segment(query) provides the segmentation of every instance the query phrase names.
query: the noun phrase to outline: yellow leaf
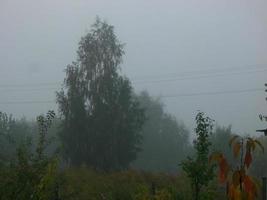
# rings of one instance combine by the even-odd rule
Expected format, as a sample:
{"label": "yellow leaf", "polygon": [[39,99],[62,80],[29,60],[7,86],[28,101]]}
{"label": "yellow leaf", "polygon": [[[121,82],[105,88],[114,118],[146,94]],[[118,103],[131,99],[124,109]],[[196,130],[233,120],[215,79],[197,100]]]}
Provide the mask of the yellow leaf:
{"label": "yellow leaf", "polygon": [[215,152],[211,154],[209,158],[209,163],[212,163],[210,162],[215,161],[219,163],[223,157],[222,153],[216,152]]}
{"label": "yellow leaf", "polygon": [[251,148],[254,152],[255,148],[255,144],[253,139],[252,138],[248,138],[247,142],[246,143],[246,151],[250,151],[251,153]]}
{"label": "yellow leaf", "polygon": [[236,135],[232,137],[229,141],[229,146],[232,146],[232,144],[239,136]]}
{"label": "yellow leaf", "polygon": [[233,200],[241,200],[242,198],[241,192],[239,188],[240,187],[238,187],[234,189]]}

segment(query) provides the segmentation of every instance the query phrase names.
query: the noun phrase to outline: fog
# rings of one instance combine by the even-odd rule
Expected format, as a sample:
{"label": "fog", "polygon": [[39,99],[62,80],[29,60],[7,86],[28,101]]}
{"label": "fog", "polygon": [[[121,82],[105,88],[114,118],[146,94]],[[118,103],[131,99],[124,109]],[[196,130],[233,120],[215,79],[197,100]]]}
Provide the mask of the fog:
{"label": "fog", "polygon": [[17,117],[25,116],[30,119],[41,113],[45,113],[49,109],[58,110],[55,101],[55,93],[59,88],[65,77],[64,70],[66,66],[76,59],[76,51],[81,37],[87,32],[97,15],[114,26],[116,34],[121,42],[125,43],[125,52],[124,61],[121,67],[121,72],[130,78],[136,91],[146,90],[152,95],[161,97],[168,111],[184,122],[192,130],[194,126],[194,117],[198,109],[204,111],[220,125],[232,124],[234,132],[254,134],[257,128],[266,128],[264,122],[260,122],[258,114],[267,113],[264,88],[267,72],[267,15],[266,11],[267,2],[263,0],[224,0],[218,1],[206,0],[198,1],[188,0],[180,1],[138,0],[134,1],[126,0],[109,1],[97,0],[48,0],[44,1],[24,0],[0,0],[0,7],[0,103],[0,110],[12,114]]}

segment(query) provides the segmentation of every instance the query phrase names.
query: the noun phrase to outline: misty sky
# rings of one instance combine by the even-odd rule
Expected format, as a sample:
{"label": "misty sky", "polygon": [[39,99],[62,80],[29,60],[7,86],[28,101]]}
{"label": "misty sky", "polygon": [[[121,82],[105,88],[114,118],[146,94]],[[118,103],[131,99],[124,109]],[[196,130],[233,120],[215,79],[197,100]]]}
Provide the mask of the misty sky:
{"label": "misty sky", "polygon": [[97,0],[0,0],[0,110],[12,114],[17,117],[25,116],[31,119],[37,115],[51,109],[57,110],[55,103],[55,91],[59,89],[65,75],[63,71],[66,66],[75,60],[79,40],[90,28],[97,15],[111,24],[115,26],[116,33],[120,41],[126,44],[122,73],[129,77],[132,81],[136,91],[147,90],[154,96],[161,96],[167,110],[192,129],[194,125],[194,117],[197,110],[204,111],[220,125],[227,125],[232,124],[233,130],[239,133],[254,133],[256,128],[266,128],[266,123],[259,121],[258,114],[267,112],[267,102],[265,101],[264,84],[267,80],[267,1],[263,0],[185,0],[181,1],[167,0],[111,0],[107,1]]}

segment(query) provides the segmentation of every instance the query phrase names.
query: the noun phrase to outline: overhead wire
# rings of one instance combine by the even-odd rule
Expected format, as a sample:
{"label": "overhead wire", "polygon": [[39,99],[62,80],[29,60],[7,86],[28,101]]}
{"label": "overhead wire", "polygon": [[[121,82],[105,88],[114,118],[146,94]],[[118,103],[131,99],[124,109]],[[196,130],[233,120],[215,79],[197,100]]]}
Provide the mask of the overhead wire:
{"label": "overhead wire", "polygon": [[263,69],[265,70],[250,71],[242,72],[236,72],[220,74],[215,74],[203,75],[199,75],[183,77],[171,78],[167,79],[149,80],[137,81],[133,81],[134,84],[152,83],[169,82],[170,82],[182,80],[193,80],[209,78],[222,77],[229,75],[238,75],[246,73],[257,73],[267,71],[267,69]]}
{"label": "overhead wire", "polygon": [[[209,74],[202,74],[199,72],[204,72],[205,70],[200,71],[196,74],[192,73],[188,75],[182,74],[186,72],[183,72],[180,74],[173,75],[168,77],[169,76],[165,76],[165,80],[163,76],[160,77],[164,79],[154,79],[158,76],[151,76],[144,79],[129,79],[135,84],[151,83],[170,82],[182,80],[193,80],[209,78],[218,77],[222,77],[230,75],[237,75],[249,73],[249,74],[254,73],[258,73],[267,71],[267,68],[263,68],[259,70],[237,71],[229,72],[227,71],[223,73],[221,70],[217,71],[214,70],[213,73]],[[50,86],[52,85],[57,86],[55,85],[59,86],[63,83],[59,82],[42,82],[44,83],[39,83],[19,84],[0,84],[0,89],[10,89],[10,90],[14,88],[25,88],[30,87],[44,89],[42,86]],[[52,88],[48,88],[51,89],[55,89],[54,87]],[[31,89],[34,90],[36,89]]]}
{"label": "overhead wire", "polygon": [[[258,92],[263,91],[264,93],[264,88],[250,88],[252,89],[234,90],[216,91],[207,92],[191,93],[169,94],[171,95],[160,95],[157,97],[162,98],[174,98],[181,97],[198,96],[216,95],[225,94],[237,94],[241,93]],[[1,102],[0,100],[0,104],[6,104],[4,105],[13,104],[32,104],[49,103],[56,103],[55,101],[51,100],[42,100],[40,101],[5,101]]]}
{"label": "overhead wire", "polygon": [[[156,76],[150,76],[150,78],[132,80],[133,84],[152,83],[169,82],[183,80],[190,80],[195,79],[193,80],[201,79],[217,77],[222,77],[232,75],[238,75],[246,73],[255,73],[267,71],[267,68],[260,67],[261,69],[248,70],[243,68],[235,68],[231,68],[217,69],[210,69],[194,71],[194,73],[188,71],[186,72],[181,72],[181,74],[171,74],[170,78],[162,79],[156,79],[155,81]],[[60,86],[61,82],[44,82],[42,83],[16,84],[0,84],[0,90],[5,92],[20,91],[24,92],[27,91],[33,92],[36,91],[42,92],[45,90],[55,90],[60,89],[55,87],[44,87],[47,86],[51,86],[55,85]],[[185,93],[165,95],[159,95],[159,97],[164,98],[184,97],[193,96],[213,95],[220,94],[227,94],[244,93],[253,92],[264,91],[264,89],[258,88],[252,89],[235,90],[223,91],[202,92],[196,93]],[[52,103],[56,102],[52,100],[41,100],[39,101],[6,101],[0,102],[0,104],[4,105],[13,104],[29,104]],[[234,70],[239,69],[238,72]],[[200,74],[204,72],[207,74]],[[186,75],[187,72],[190,75]]]}
{"label": "overhead wire", "polygon": [[187,74],[191,75],[193,74],[194,76],[194,73],[198,75],[202,73],[218,73],[235,71],[249,70],[265,69],[266,71],[267,64],[256,64],[254,65],[249,65],[236,67],[232,67],[214,68],[206,68],[202,69],[185,71],[181,71],[177,74],[178,73],[172,73],[164,74],[149,76],[143,76],[133,77],[133,79],[138,80],[156,78],[162,78],[162,76],[168,76],[173,77],[186,75]]}

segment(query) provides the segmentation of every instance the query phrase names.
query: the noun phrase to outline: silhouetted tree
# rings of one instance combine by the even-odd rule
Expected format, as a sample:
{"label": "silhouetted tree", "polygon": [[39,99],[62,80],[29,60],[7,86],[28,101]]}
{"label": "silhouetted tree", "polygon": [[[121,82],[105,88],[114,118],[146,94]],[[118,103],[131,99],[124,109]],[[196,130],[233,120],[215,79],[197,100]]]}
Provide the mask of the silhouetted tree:
{"label": "silhouetted tree", "polygon": [[25,139],[25,138],[31,134],[31,127],[29,123],[23,118],[19,120],[16,119],[11,116],[13,115],[9,115],[3,112],[0,112],[0,164],[4,165],[6,164],[15,157],[16,153],[16,149]]}
{"label": "silhouetted tree", "polygon": [[122,57],[124,53],[123,46],[117,39],[112,26],[98,19],[97,19],[89,33],[82,38],[79,44],[78,55],[77,61],[68,66],[66,70],[66,76],[63,89],[57,93],[57,101],[59,105],[59,109],[63,119],[62,130],[60,134],[66,158],[70,160],[71,164],[78,165],[84,163],[99,169],[106,170],[126,168],[136,157],[136,153],[138,152],[141,139],[140,131],[144,120],[143,110],[141,109],[137,100],[134,96],[130,81],[119,74],[119,66],[122,61]]}
{"label": "silhouetted tree", "polygon": [[146,120],[143,126],[142,131],[143,140],[142,145],[142,151],[138,155],[137,159],[134,163],[134,167],[141,169],[148,170],[157,171],[176,172],[179,162],[183,159],[188,152],[189,148],[189,141],[188,143],[189,132],[182,123],[178,123],[176,119],[165,111],[163,105],[159,99],[154,99],[146,92],[142,92],[138,97],[141,106],[144,108],[145,112]]}

